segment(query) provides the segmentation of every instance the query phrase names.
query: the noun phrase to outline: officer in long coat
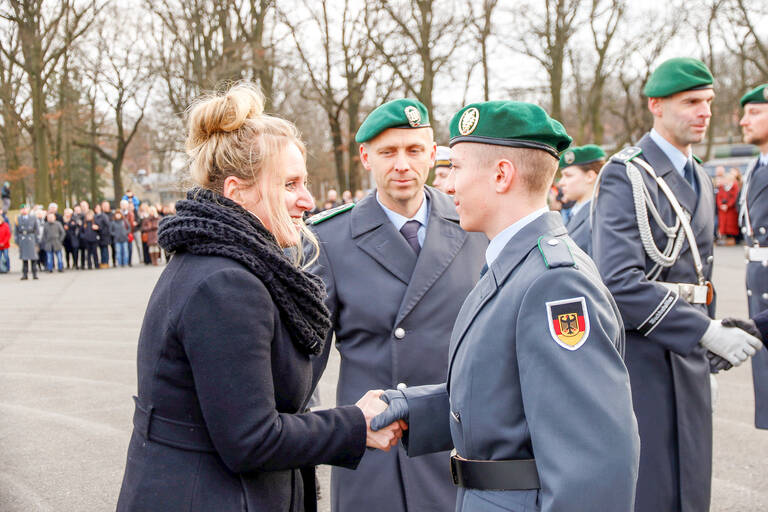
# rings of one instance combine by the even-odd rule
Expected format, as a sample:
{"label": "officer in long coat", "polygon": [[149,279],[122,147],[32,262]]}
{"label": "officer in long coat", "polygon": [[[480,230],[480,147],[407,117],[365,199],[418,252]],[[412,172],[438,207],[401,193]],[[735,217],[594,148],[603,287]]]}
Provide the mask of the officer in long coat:
{"label": "officer in long coat", "polygon": [[19,247],[19,256],[22,261],[22,280],[27,280],[30,264],[34,280],[39,278],[37,276],[38,245],[40,241],[40,235],[39,224],[35,216],[30,214],[29,208],[23,205],[19,215],[16,220],[14,234],[16,243]]}
{"label": "officer in long coat", "polygon": [[739,364],[760,347],[759,341],[738,329],[724,327],[709,317],[713,315],[711,277],[713,257],[714,203],[711,181],[691,153],[691,143],[702,140],[711,115],[712,75],[703,63],[694,59],[681,58],[665,61],[653,72],[645,88],[655,127],[636,144],[614,156],[601,172],[593,201],[593,258],[603,279],[619,306],[626,331],[626,362],[632,385],[632,397],[641,440],[641,457],[635,511],[697,511],[709,510],[712,455],[712,414],[707,349],[733,364]]}
{"label": "officer in long coat", "polygon": [[[323,278],[328,293],[327,304],[331,312],[335,337],[341,359],[336,405],[353,404],[366,390],[437,383],[445,380],[450,332],[463,300],[478,279],[487,240],[482,234],[468,234],[462,229],[451,197],[424,184],[435,157],[435,145],[426,109],[418,100],[402,99],[386,103],[372,112],[361,126],[355,139],[361,144],[361,160],[376,182],[377,190],[358,202],[321,213],[309,220],[320,243],[320,256],[310,270]],[[385,452],[367,452],[356,471],[332,468],[331,509],[337,512],[407,512],[443,512],[454,508],[456,491],[451,481],[447,451],[409,460],[401,447]]]}
{"label": "officer in long coat", "polygon": [[571,215],[566,225],[570,238],[586,253],[591,255],[591,210],[590,206],[594,187],[600,170],[605,163],[606,153],[597,145],[590,144],[585,146],[570,148],[561,155],[559,164],[562,176],[559,182],[565,201],[576,201],[571,210]]}
{"label": "officer in long coat", "polygon": [[618,310],[589,257],[570,240],[558,213],[547,211],[546,196],[557,167],[558,152],[566,148],[571,140],[560,123],[551,119],[540,107],[527,103],[499,101],[467,105],[455,115],[450,125],[455,197],[463,228],[483,232],[492,240],[487,248],[485,272],[462,306],[451,336],[448,378],[444,384],[386,391],[389,408],[371,422],[373,430],[400,418],[410,425],[403,438],[412,457],[453,446],[452,473],[459,490],[457,512],[535,511],[627,511],[633,504],[640,448],[626,367],[622,361],[624,335]]}
{"label": "officer in long coat", "polygon": [[[742,231],[745,237],[747,266],[746,275],[747,298],[749,306],[749,316],[753,317],[768,308],[768,84],[763,84],[744,95],[741,99],[744,114],[741,121],[745,142],[757,145],[760,151],[759,157],[749,164],[742,193],[741,214]],[[768,352],[761,351],[752,358],[753,379],[755,394],[755,424],[757,428],[768,429]]]}

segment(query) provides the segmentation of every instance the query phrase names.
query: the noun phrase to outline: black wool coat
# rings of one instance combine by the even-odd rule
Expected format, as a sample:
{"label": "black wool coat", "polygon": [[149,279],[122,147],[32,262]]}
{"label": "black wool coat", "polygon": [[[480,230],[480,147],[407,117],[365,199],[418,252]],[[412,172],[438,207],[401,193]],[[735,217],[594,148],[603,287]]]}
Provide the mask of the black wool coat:
{"label": "black wool coat", "polygon": [[[313,465],[326,464],[355,468],[365,452],[366,425],[362,412],[354,405],[310,413],[303,412],[320,375],[313,371],[313,360],[294,345],[264,284],[239,263],[229,258],[182,253],[175,255],[162,274],[150,298],[139,339],[137,409],[117,511],[189,511],[233,511],[296,512],[315,509],[314,495],[305,499],[304,488],[314,489]],[[146,412],[151,410],[152,422],[147,428]]]}

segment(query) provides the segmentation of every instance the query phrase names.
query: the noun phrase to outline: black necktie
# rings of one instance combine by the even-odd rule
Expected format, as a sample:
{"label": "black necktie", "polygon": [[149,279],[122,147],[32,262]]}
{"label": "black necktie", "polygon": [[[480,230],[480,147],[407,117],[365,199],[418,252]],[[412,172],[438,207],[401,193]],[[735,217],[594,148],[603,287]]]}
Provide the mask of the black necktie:
{"label": "black necktie", "polygon": [[480,272],[480,277],[482,278],[488,270],[489,268],[487,264],[488,263],[485,263],[482,268]]}
{"label": "black necktie", "polygon": [[410,246],[418,256],[420,252],[420,245],[418,239],[418,230],[420,226],[420,222],[415,220],[409,220],[401,227],[400,231]]}
{"label": "black necktie", "polygon": [[695,191],[696,189],[694,168],[691,160],[688,160],[684,167],[684,177]]}

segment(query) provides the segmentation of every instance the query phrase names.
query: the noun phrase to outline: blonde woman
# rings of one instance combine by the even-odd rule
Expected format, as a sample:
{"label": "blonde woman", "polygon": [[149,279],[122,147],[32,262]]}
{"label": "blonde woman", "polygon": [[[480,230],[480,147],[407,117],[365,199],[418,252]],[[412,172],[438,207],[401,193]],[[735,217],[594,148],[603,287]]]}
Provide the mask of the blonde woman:
{"label": "blonde woman", "polygon": [[[315,205],[306,187],[305,149],[293,124],[263,113],[263,96],[250,85],[240,84],[223,95],[201,98],[189,111],[187,147],[192,179],[199,185],[176,205],[177,215],[164,219],[159,228],[159,244],[174,255],[159,279],[147,308],[138,346],[138,396],[118,511],[243,511],[295,512],[315,510],[314,466],[321,463],[356,468],[367,446],[389,450],[402,434],[396,423],[380,434],[369,429],[370,419],[385,407],[377,392],[369,392],[355,405],[316,412],[303,412],[320,375],[313,367],[323,368],[322,347],[330,322],[321,281],[304,272],[297,261],[289,261],[282,249],[300,244],[304,237],[313,242],[301,219]],[[289,251],[299,258],[302,251]]]}

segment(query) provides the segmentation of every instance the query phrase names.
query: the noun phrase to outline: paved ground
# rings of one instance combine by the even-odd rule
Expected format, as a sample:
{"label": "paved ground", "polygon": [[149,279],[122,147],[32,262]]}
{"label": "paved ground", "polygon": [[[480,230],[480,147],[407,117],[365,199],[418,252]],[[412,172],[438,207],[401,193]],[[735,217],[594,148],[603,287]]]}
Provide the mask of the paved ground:
{"label": "paved ground", "polygon": [[[79,512],[113,510],[120,484],[131,423],[132,408],[131,395],[135,393],[135,346],[147,298],[162,268],[136,268],[42,274],[40,281],[19,281],[18,262],[14,261],[15,273],[0,276],[0,512],[40,511]],[[742,367],[720,376],[720,398],[715,415],[715,447],[713,511],[768,511],[768,488],[765,484],[768,471],[768,431],[758,431],[752,427],[753,403],[750,367]],[[744,314],[743,260],[739,248],[718,248],[715,282],[719,290],[719,315]],[[320,388],[326,404],[332,405],[339,358],[333,358]],[[321,510],[328,510],[327,467],[320,470],[326,498],[322,500]]]}

